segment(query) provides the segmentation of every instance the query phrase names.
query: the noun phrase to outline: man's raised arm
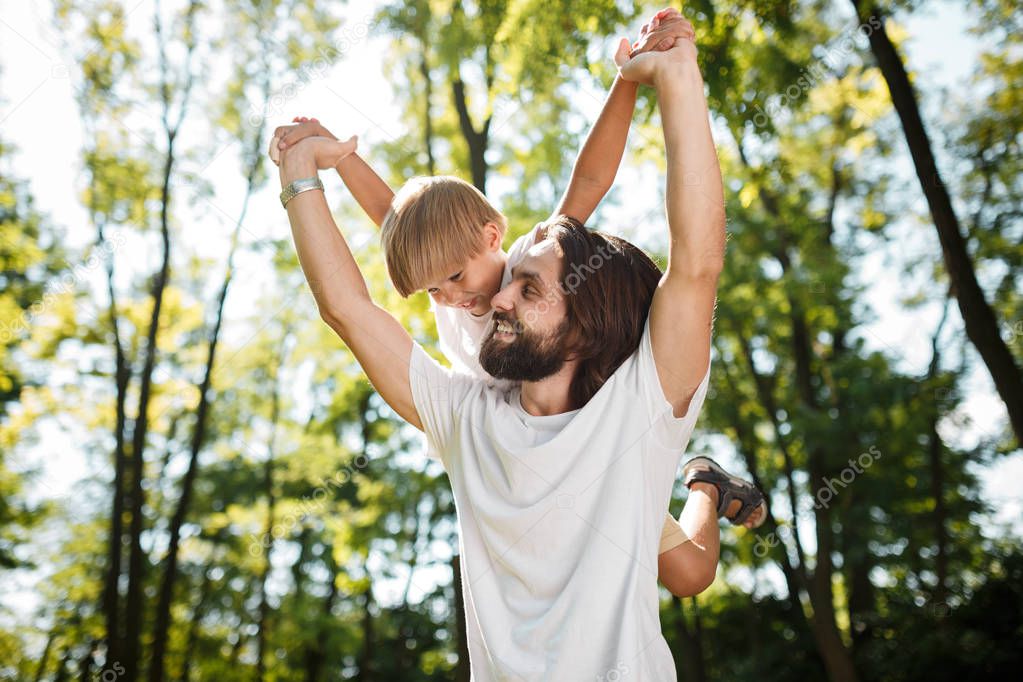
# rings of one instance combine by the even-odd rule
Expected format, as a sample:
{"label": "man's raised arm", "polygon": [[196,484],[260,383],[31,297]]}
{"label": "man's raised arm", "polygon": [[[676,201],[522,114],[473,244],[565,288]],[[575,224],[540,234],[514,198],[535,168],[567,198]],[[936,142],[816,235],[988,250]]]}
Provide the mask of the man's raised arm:
{"label": "man's raised arm", "polygon": [[666,211],[670,235],[668,267],[654,297],[650,314],[653,353],[663,391],[679,417],[687,413],[690,400],[707,372],[710,352],[711,333],[718,278],[724,263],[725,241],[725,215],[721,174],[711,131],[702,78],[697,65],[695,44],[691,40],[679,39],[669,51],[641,55],[620,66],[623,77],[653,85],[657,90],[667,156]]}
{"label": "man's raised arm", "polygon": [[[413,344],[411,337],[396,319],[373,302],[359,267],[331,215],[323,191],[303,191],[289,200],[286,207],[300,263],[315,298],[321,317],[346,343],[381,396],[404,419],[421,430],[422,423],[413,400],[409,378],[409,365]],[[285,150],[280,156],[280,177],[283,188],[296,180],[315,177],[318,170],[334,167],[355,149],[354,139],[346,143],[323,137],[310,137]]]}

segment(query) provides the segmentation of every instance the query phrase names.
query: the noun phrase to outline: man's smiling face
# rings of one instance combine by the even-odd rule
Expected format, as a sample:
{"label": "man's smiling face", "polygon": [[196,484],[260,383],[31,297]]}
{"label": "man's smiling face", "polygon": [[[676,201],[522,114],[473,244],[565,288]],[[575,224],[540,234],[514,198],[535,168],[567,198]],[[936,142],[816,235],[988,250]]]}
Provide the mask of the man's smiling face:
{"label": "man's smiling face", "polygon": [[490,303],[494,307],[493,326],[482,344],[479,357],[483,369],[496,378],[524,381],[538,381],[554,374],[563,366],[567,358],[568,327],[565,301],[560,283],[564,259],[555,240],[546,239],[533,246],[519,264],[512,269],[512,281],[494,296]]}

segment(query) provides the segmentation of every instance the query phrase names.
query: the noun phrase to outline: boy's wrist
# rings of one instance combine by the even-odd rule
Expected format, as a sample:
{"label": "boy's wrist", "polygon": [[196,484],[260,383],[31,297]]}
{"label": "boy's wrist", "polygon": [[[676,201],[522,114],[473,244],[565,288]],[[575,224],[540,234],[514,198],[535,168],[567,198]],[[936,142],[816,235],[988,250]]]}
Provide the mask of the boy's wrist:
{"label": "boy's wrist", "polygon": [[620,73],[617,73],[610,89],[611,92],[623,91],[637,97],[638,93],[639,83],[624,79]]}
{"label": "boy's wrist", "polygon": [[343,176],[358,160],[357,153],[354,152],[342,158],[334,167],[339,174]]}

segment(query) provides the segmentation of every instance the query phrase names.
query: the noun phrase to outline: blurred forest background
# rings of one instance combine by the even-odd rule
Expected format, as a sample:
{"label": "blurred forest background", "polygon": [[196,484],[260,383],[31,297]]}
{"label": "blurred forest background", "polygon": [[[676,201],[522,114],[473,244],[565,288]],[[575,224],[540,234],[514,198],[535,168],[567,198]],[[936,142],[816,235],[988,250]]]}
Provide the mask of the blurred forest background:
{"label": "blurred forest background", "polygon": [[[360,151],[394,187],[416,174],[456,173],[487,192],[510,218],[509,242],[551,212],[614,71],[609,57],[615,36],[631,35],[659,5],[595,0],[416,0],[387,4],[293,0],[58,0],[34,5],[49,41],[26,37],[7,1],[0,34],[30,57],[0,62],[0,84],[40,62],[73,95],[73,105],[34,120],[31,135],[0,133],[0,678],[16,680],[468,680],[457,590],[455,510],[446,477],[369,386],[350,354],[320,319],[297,262],[266,147],[272,130],[297,115],[317,116],[340,137],[360,133]],[[682,602],[663,592],[662,623],[682,680],[972,680],[1023,669],[1023,533],[1002,499],[985,495],[984,474],[1019,456],[1023,435],[1023,14],[1013,0],[914,1],[697,0],[680,8],[694,24],[725,179],[730,239],[717,312],[711,389],[688,454],[709,453],[749,473],[770,496],[770,519],[754,533],[725,527],[719,578],[707,592]],[[663,144],[652,93],[643,90],[618,187],[591,223],[664,253]],[[337,180],[324,174],[328,197],[380,300],[429,346],[435,333],[424,295],[402,301],[387,283],[373,228]],[[911,68],[907,27],[937,4],[966,22],[944,28],[973,38],[976,54],[947,54],[967,75],[950,88]],[[73,178],[74,189],[40,209],[25,158]],[[43,147],[71,126],[82,131],[75,148]],[[0,121],[15,120],[24,94],[0,102]],[[316,94],[352,115],[307,109]],[[677,516],[686,496],[680,483],[672,510]]]}

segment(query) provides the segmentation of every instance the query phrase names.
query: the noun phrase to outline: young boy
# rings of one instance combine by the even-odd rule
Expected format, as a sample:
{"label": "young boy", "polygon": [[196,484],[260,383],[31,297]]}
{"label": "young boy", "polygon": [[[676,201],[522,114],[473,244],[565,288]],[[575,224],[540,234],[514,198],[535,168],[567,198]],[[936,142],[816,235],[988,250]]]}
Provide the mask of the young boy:
{"label": "young boy", "polygon": [[[404,297],[424,288],[430,294],[442,351],[454,368],[494,382],[479,363],[479,348],[492,323],[491,298],[511,280],[511,271],[537,239],[542,222],[516,241],[506,254],[501,248],[508,221],[475,187],[454,177],[413,178],[396,193],[354,152],[337,163],[336,170],[361,207],[382,230],[382,241],[392,282]],[[639,85],[616,77],[600,115],[585,142],[574,165],[570,184],[552,216],[564,214],[584,224],[611,186],[623,154]],[[716,523],[687,517],[685,509],[678,522],[668,513],[663,529],[658,561],[659,576],[663,584],[679,598],[698,594],[713,581],[718,560],[719,532]],[[750,484],[730,476],[706,458],[697,457],[683,468],[687,487],[701,481],[714,483],[719,489],[718,515],[753,529],[765,519],[761,494]],[[640,38],[631,48],[625,39],[618,46],[619,59],[652,50],[670,48],[678,37],[693,39],[693,27],[674,9],[659,11],[641,30]],[[335,137],[315,119],[296,118],[299,124],[277,128],[269,151],[276,163],[282,150],[308,136]]]}

